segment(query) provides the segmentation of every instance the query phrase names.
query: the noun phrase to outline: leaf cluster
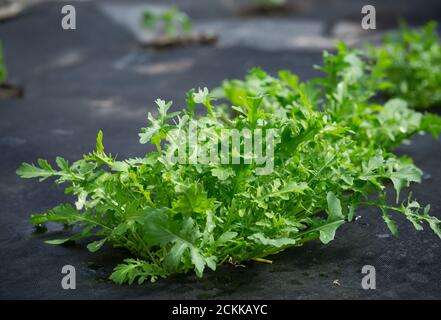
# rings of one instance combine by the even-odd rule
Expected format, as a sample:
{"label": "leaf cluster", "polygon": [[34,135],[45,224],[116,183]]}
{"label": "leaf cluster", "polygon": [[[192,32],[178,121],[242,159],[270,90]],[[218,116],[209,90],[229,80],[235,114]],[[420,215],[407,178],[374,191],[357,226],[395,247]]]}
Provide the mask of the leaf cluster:
{"label": "leaf cluster", "polygon": [[435,22],[430,22],[423,27],[418,29],[412,29],[402,22],[400,33],[389,33],[385,38],[382,45],[378,47],[371,46],[368,51],[368,56],[376,61],[374,62],[383,70],[387,84],[383,89],[384,94],[401,98],[407,101],[411,107],[423,109],[440,106],[441,102],[441,47],[436,29],[437,26]]}
{"label": "leaf cluster", "polygon": [[[390,152],[397,146],[417,133],[425,131],[437,136],[441,129],[441,119],[434,115],[420,113],[408,107],[410,102],[402,97],[392,97],[383,104],[375,100],[377,92],[387,85],[382,68],[365,57],[365,53],[340,44],[335,54],[324,52],[322,69],[325,76],[301,83],[296,75],[287,70],[280,71],[275,78],[259,68],[252,69],[244,79],[225,81],[212,93],[207,88],[188,91],[185,108],[178,112],[169,112],[172,104],[160,99],[156,101],[158,109],[156,116],[149,112],[147,125],[139,134],[141,143],[150,143],[156,146],[156,151],[147,153],[143,158],[118,159],[104,150],[102,132],[98,134],[95,150],[72,164],[60,157],[56,158],[56,168],[43,159],[36,164],[23,164],[16,173],[23,178],[55,179],[56,184],[67,185],[65,192],[74,195],[77,200],[74,204],[62,204],[49,211],[30,216],[33,224],[52,222],[80,225],[79,231],[70,238],[50,241],[54,244],[82,238],[94,239],[87,247],[91,251],[97,251],[106,243],[127,249],[133,256],[116,267],[111,277],[116,283],[153,281],[177,273],[183,273],[193,270],[200,278],[207,268],[213,270],[222,263],[238,264],[250,260],[265,261],[264,257],[315,239],[327,244],[334,239],[337,229],[345,223],[353,220],[360,206],[375,206],[394,236],[399,234],[392,215],[401,214],[419,230],[426,225],[441,237],[440,219],[429,215],[429,206],[422,206],[410,195],[402,202],[399,193],[413,182],[421,182],[422,171],[407,157],[400,157]],[[171,157],[176,156],[176,141],[191,134],[187,123],[198,120],[196,131],[206,149],[219,148],[223,130],[275,131],[273,169],[265,174],[257,174],[262,164],[249,160],[247,153],[228,148],[227,158],[240,157],[237,163],[191,162],[192,153],[184,155],[184,164],[171,161]],[[394,204],[387,203],[388,183],[394,187],[396,199]],[[196,112],[200,108],[206,109],[206,113]]]}

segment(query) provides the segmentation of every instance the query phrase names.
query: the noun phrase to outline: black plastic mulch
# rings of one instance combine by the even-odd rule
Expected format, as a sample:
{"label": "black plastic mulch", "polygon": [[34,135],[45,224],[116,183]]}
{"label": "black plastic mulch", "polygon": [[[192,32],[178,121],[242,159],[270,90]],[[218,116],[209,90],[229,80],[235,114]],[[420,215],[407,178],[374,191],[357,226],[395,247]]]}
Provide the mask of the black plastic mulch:
{"label": "black plastic mulch", "polygon": [[[87,252],[83,243],[68,247],[46,245],[43,240],[61,235],[60,228],[51,224],[49,234],[33,235],[33,228],[27,221],[29,214],[40,212],[66,200],[60,188],[48,183],[21,180],[13,173],[22,161],[32,162],[39,158],[53,159],[57,154],[73,161],[92,149],[97,131],[103,129],[106,149],[122,158],[129,156],[142,156],[147,150],[138,143],[138,129],[146,123],[146,112],[153,110],[153,101],[158,97],[174,100],[177,109],[189,88],[200,86],[215,87],[224,78],[242,77],[247,69],[257,65],[273,73],[280,69],[289,68],[305,79],[314,75],[311,65],[321,60],[318,52],[263,52],[237,47],[226,49],[202,47],[185,48],[161,52],[145,52],[140,49],[130,34],[115,25],[95,9],[94,4],[77,3],[78,31],[66,32],[59,27],[60,4],[51,3],[35,7],[16,19],[0,25],[0,38],[4,44],[11,80],[25,84],[26,92],[24,99],[0,101],[0,298],[70,299],[137,298],[157,299],[206,298],[334,299],[407,298],[441,298],[440,250],[441,242],[431,231],[416,232],[409,223],[398,217],[400,238],[392,238],[379,213],[372,209],[360,209],[361,220],[343,226],[337,234],[336,240],[325,246],[315,242],[272,256],[273,264],[250,263],[243,267],[223,266],[216,272],[207,272],[203,280],[191,275],[183,275],[140,286],[118,286],[106,280],[112,268],[126,256],[126,252],[107,248],[94,254]],[[416,198],[423,203],[431,203],[434,214],[440,217],[441,143],[428,136],[415,137],[411,145],[400,148],[399,152],[409,154],[427,174],[424,182],[411,188]],[[77,272],[77,290],[61,289],[61,267],[67,264],[75,265]],[[377,289],[369,291],[361,289],[362,265],[374,265],[377,272]],[[150,67],[165,63],[167,72],[161,74]]]}

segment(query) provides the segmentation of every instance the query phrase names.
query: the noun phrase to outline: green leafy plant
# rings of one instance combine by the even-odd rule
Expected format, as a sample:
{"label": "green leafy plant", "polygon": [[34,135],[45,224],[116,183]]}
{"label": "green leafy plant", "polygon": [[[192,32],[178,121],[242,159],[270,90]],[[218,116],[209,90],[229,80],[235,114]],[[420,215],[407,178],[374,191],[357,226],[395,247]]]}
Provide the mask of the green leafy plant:
{"label": "green leafy plant", "polygon": [[422,28],[418,29],[411,29],[403,23],[401,27],[401,32],[389,34],[384,40],[382,45],[378,47],[370,47],[369,53],[371,58],[375,59],[378,64],[382,67],[385,74],[385,79],[389,84],[383,88],[385,93],[389,95],[399,97],[407,101],[411,107],[423,109],[441,105],[441,47],[436,30],[436,22],[431,22]]}
{"label": "green leafy plant", "polygon": [[153,29],[158,27],[162,29],[165,36],[171,38],[177,37],[181,34],[190,34],[192,30],[192,24],[191,20],[186,13],[182,12],[178,8],[173,6],[169,9],[165,11],[160,13],[156,13],[151,11],[144,12],[143,19],[143,26],[149,29]]}
{"label": "green leafy plant", "polygon": [[[96,150],[71,165],[60,157],[56,159],[57,169],[44,160],[39,160],[38,165],[24,164],[16,171],[21,177],[46,179],[54,176],[57,183],[67,183],[66,193],[73,193],[78,199],[74,205],[64,204],[46,212],[31,217],[31,223],[39,224],[51,221],[84,226],[73,237],[49,242],[55,244],[90,236],[100,238],[87,246],[90,251],[96,251],[107,241],[115,246],[127,248],[134,257],[117,266],[111,278],[118,283],[151,280],[192,269],[201,277],[206,267],[214,270],[217,265],[225,262],[236,263],[252,259],[258,260],[292,246],[298,246],[307,241],[318,238],[325,244],[333,239],[337,228],[345,222],[352,220],[358,205],[371,205],[379,207],[385,220],[395,235],[396,229],[389,213],[393,211],[403,214],[419,228],[424,221],[439,234],[439,220],[428,215],[429,206],[422,208],[415,200],[409,199],[398,206],[387,204],[384,185],[391,180],[398,195],[402,188],[421,179],[421,171],[406,158],[400,158],[390,153],[375,140],[366,145],[355,130],[365,126],[350,127],[335,121],[331,112],[314,110],[304,85],[292,88],[293,82],[264,76],[261,70],[255,69],[249,77],[260,77],[265,86],[280,86],[276,99],[291,97],[281,105],[276,106],[264,98],[257,108],[237,107],[238,114],[231,118],[222,106],[199,118],[198,134],[220,134],[219,129],[278,129],[274,171],[266,175],[256,175],[257,165],[243,163],[234,165],[204,164],[186,165],[170,163],[168,157],[173,140],[166,134],[173,128],[178,129],[181,137],[187,134],[184,123],[194,117],[190,110],[168,114],[170,104],[158,99],[158,118],[149,115],[150,125],[140,133],[140,142],[151,142],[157,146],[158,151],[148,153],[144,158],[118,160],[104,151],[101,131],[98,135]],[[208,104],[205,90],[193,93],[194,100]],[[381,116],[377,115],[365,122],[372,127],[381,125]],[[373,195],[377,195],[378,201],[371,201]]]}
{"label": "green leafy plant", "polygon": [[0,84],[4,82],[6,80],[7,76],[7,72],[6,65],[4,59],[3,48],[0,42]]}
{"label": "green leafy plant", "polygon": [[[35,164],[23,163],[16,173],[23,178],[54,179],[56,183],[67,185],[65,192],[74,195],[77,200],[74,204],[66,203],[45,212],[31,216],[31,223],[57,222],[77,226],[72,236],[47,242],[54,244],[85,238],[92,239],[87,248],[94,253],[106,243],[127,249],[132,256],[115,268],[111,278],[117,283],[152,280],[192,270],[200,277],[206,268],[214,270],[222,263],[238,264],[250,260],[265,262],[267,256],[315,239],[327,244],[334,239],[337,229],[343,224],[353,220],[359,206],[375,206],[393,235],[399,234],[392,215],[401,214],[419,230],[426,224],[441,238],[441,220],[429,214],[430,205],[422,206],[409,194],[403,202],[400,195],[412,182],[421,182],[422,171],[408,157],[395,155],[391,152],[397,145],[423,130],[437,137],[441,129],[441,121],[438,116],[420,113],[408,107],[408,101],[394,97],[384,103],[375,102],[376,93],[388,84],[382,66],[367,59],[362,51],[348,49],[344,44],[339,44],[337,54],[324,53],[322,70],[326,76],[303,83],[288,70],[280,71],[275,78],[259,68],[253,68],[243,80],[224,81],[214,94],[206,88],[187,92],[186,106],[180,112],[169,112],[173,103],[157,99],[157,115],[148,114],[149,124],[139,133],[140,143],[152,143],[157,148],[142,158],[119,159],[104,151],[102,132],[98,133],[95,150],[72,164],[60,157],[55,158],[56,167],[41,159]],[[245,134],[239,140],[242,153],[233,148],[222,149],[223,131],[274,133],[273,169],[259,175],[263,164],[249,159],[245,144]],[[239,162],[194,162],[190,146],[180,155],[175,143],[192,134],[203,137],[201,148],[225,152],[228,160],[239,157]],[[395,203],[386,202],[389,183],[395,190]],[[197,115],[196,108],[206,108],[206,115]],[[189,124],[195,121],[198,125],[191,130]],[[181,162],[172,161],[173,157],[181,157]],[[264,138],[263,149],[269,144]]]}
{"label": "green leafy plant", "polygon": [[319,78],[311,80],[311,85],[319,88],[324,97],[316,103],[323,104],[338,122],[349,126],[358,131],[358,136],[365,144],[372,143],[381,143],[387,150],[392,150],[404,140],[420,131],[425,131],[433,134],[436,139],[441,127],[440,117],[432,114],[417,112],[410,108],[411,101],[404,99],[399,95],[391,95],[389,100],[382,104],[378,103],[377,94],[389,86],[386,74],[382,65],[377,62],[365,59],[365,53],[356,49],[349,50],[345,44],[341,43],[337,47],[337,51],[335,55],[324,52],[324,66],[318,68],[326,74],[326,78]]}

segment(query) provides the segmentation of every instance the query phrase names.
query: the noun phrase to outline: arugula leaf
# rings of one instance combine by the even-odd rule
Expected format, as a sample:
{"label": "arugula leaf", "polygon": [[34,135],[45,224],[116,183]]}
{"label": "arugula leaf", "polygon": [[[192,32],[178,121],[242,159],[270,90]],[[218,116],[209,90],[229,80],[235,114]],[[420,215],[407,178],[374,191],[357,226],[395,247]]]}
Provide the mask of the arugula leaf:
{"label": "arugula leaf", "polygon": [[343,217],[340,201],[333,192],[328,192],[327,196],[328,212],[328,216],[327,223],[321,228],[320,233],[320,239],[322,243],[326,244],[333,240],[337,229],[340,226],[344,223],[344,215]]}

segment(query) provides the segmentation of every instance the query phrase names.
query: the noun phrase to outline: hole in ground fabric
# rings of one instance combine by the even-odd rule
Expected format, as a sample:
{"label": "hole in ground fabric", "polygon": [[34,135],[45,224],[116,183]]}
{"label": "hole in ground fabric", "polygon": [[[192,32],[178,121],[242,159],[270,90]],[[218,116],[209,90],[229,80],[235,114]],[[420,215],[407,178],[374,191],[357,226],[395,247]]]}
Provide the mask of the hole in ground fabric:
{"label": "hole in ground fabric", "polygon": [[287,2],[279,4],[261,4],[245,5],[241,7],[236,11],[239,16],[275,16],[280,15],[301,14],[307,11],[308,7],[308,1],[294,1],[292,2]]}
{"label": "hole in ground fabric", "polygon": [[201,34],[185,35],[171,38],[169,37],[159,37],[155,38],[148,42],[143,43],[143,47],[147,48],[160,49],[166,49],[174,47],[180,47],[194,45],[214,45],[218,40],[218,36],[214,34],[200,33]]}
{"label": "hole in ground fabric", "polygon": [[11,98],[23,98],[24,96],[24,89],[20,86],[5,82],[0,84],[0,99]]}

